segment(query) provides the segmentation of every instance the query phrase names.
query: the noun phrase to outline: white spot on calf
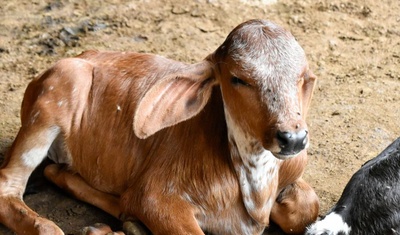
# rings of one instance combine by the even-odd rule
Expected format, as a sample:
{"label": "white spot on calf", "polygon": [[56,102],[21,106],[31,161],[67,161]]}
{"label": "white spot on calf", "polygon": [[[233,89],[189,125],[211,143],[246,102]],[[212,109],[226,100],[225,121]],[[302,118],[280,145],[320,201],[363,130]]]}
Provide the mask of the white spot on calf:
{"label": "white spot on calf", "polygon": [[[52,143],[57,136],[60,132],[60,129],[57,127],[53,127],[47,130],[46,130],[42,133],[38,133],[39,136],[38,137],[37,146],[34,147],[25,152],[21,155],[21,159],[22,159],[24,165],[28,167],[33,168],[37,167],[43,160],[46,156],[49,149]],[[39,139],[43,140],[42,143]]]}
{"label": "white spot on calf", "polygon": [[31,122],[32,124],[35,123],[40,114],[40,111],[38,111],[32,115],[31,118]]}
{"label": "white spot on calf", "polygon": [[344,222],[342,217],[338,214],[337,214],[333,212],[329,214],[323,219],[315,223],[309,227],[306,233],[308,235],[319,235],[323,234],[330,235],[335,235],[339,233],[340,232],[346,234],[350,234],[351,228]]}
{"label": "white spot on calf", "polygon": [[38,147],[40,148],[35,148],[31,149],[23,154],[22,155],[22,159],[24,163],[25,166],[32,168],[34,168],[40,164],[44,158],[47,152],[47,148],[45,147]]}
{"label": "white spot on calf", "polygon": [[65,99],[61,99],[63,100],[59,100],[57,103],[57,106],[60,107],[68,103],[69,102]]}

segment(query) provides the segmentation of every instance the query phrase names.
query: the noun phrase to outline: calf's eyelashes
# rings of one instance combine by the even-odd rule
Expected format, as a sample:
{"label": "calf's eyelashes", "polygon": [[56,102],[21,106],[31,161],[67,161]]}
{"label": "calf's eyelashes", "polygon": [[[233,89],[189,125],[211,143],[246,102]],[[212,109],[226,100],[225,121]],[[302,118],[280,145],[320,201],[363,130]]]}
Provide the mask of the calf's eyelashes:
{"label": "calf's eyelashes", "polygon": [[235,76],[234,75],[231,79],[231,83],[234,85],[239,85],[251,87],[251,85],[243,80],[244,79],[241,79]]}

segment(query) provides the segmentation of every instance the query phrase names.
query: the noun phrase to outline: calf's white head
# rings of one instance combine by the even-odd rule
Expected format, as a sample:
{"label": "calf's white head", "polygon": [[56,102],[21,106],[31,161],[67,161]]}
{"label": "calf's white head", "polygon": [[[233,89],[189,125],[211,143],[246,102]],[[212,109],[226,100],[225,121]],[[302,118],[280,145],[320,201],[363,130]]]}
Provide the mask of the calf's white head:
{"label": "calf's white head", "polygon": [[268,21],[262,20],[250,20],[239,25],[230,33],[223,44],[203,61],[197,64],[189,65],[176,62],[168,65],[171,71],[150,88],[139,102],[134,119],[134,129],[137,136],[141,138],[145,138],[161,129],[178,123],[194,116],[202,110],[212,93],[212,87],[219,86],[222,93],[228,129],[234,138],[245,139],[250,145],[249,151],[270,150],[278,159],[286,159],[294,156],[307,147],[309,137],[305,117],[310,103],[315,81],[315,77],[310,70],[303,50],[292,35],[282,28]]}

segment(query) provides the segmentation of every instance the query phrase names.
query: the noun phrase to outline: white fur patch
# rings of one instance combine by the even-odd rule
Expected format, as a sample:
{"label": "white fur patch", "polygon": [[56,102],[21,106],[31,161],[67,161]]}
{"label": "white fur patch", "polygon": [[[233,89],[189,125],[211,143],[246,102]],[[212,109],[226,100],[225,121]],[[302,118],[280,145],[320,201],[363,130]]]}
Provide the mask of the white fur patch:
{"label": "white fur patch", "polygon": [[343,220],[341,216],[333,212],[329,214],[322,220],[318,221],[309,227],[306,233],[308,235],[318,235],[322,234],[331,235],[335,235],[341,232],[345,234],[350,234],[351,229]]}
{"label": "white fur patch", "polygon": [[[250,147],[256,140],[241,129],[240,126],[235,123],[231,117],[229,111],[225,108],[225,112],[228,129],[229,139],[235,141],[240,158],[238,165],[235,160],[233,161],[235,169],[238,175],[244,204],[247,210],[251,214],[255,214],[261,211],[268,212],[272,207],[274,200],[275,200],[274,195],[265,195],[264,202],[262,205],[257,205],[254,200],[254,195],[262,195],[264,190],[269,190],[273,185],[276,187],[275,181],[277,181],[277,174],[279,171],[279,160],[273,156],[273,154],[269,151],[264,149],[260,144],[258,148]],[[232,154],[234,157],[236,154]]]}
{"label": "white fur patch", "polygon": [[22,156],[21,156],[25,166],[32,168],[34,168],[39,165],[46,155],[47,151],[47,149],[46,147],[42,147],[40,148],[34,148],[22,154]]}
{"label": "white fur patch", "polygon": [[43,160],[46,156],[49,149],[52,143],[57,136],[60,132],[60,129],[57,127],[53,127],[43,132],[45,133],[41,133],[39,139],[41,138],[45,138],[45,140],[43,143],[37,142],[39,143],[37,147],[32,148],[21,155],[21,159],[22,159],[24,165],[28,167],[33,168],[37,167]]}

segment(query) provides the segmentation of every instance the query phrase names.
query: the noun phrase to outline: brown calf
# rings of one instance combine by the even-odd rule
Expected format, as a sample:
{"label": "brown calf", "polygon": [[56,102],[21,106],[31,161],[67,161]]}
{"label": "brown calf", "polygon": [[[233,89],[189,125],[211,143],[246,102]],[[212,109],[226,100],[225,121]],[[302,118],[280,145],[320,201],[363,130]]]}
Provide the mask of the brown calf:
{"label": "brown calf", "polygon": [[20,234],[64,234],[53,222],[39,216],[24,204],[22,197],[28,178],[33,170],[47,156],[57,163],[48,167],[44,172],[48,178],[80,199],[92,204],[121,219],[142,221],[154,234],[203,234],[203,230],[215,234],[261,234],[271,218],[287,232],[302,233],[307,225],[315,220],[318,210],[318,200],[313,190],[301,178],[307,160],[306,149],[309,139],[305,118],[311,99],[315,78],[309,70],[304,52],[291,34],[273,23],[261,20],[251,20],[236,27],[221,46],[204,60],[196,64],[186,64],[155,55],[126,52],[106,52],[88,51],[74,58],[63,59],[30,83],[24,97],[21,113],[22,126],[0,170],[0,222]]}

